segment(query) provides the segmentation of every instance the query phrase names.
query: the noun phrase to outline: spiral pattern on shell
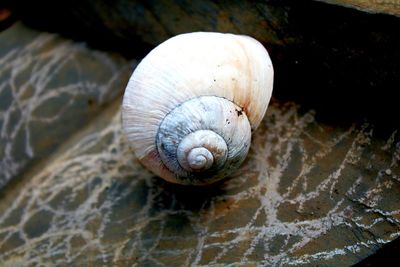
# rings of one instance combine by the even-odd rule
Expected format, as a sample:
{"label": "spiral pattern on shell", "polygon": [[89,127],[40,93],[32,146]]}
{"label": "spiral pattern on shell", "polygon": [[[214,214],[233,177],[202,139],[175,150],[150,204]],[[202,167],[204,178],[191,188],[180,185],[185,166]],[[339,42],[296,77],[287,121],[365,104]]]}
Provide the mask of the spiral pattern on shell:
{"label": "spiral pattern on shell", "polygon": [[211,183],[229,175],[240,166],[248,152],[251,140],[251,131],[256,129],[264,115],[271,97],[273,78],[273,68],[267,52],[263,46],[251,37],[228,34],[199,32],[175,36],[152,50],[137,67],[129,82],[124,96],[122,114],[123,128],[133,150],[141,162],[155,174],[171,182],[190,185],[202,185]]}
{"label": "spiral pattern on shell", "polygon": [[[190,184],[207,184],[230,173],[232,169],[236,169],[242,162],[247,154],[251,139],[251,128],[246,115],[240,112],[240,108],[230,101],[219,97],[211,96],[201,96],[187,101],[170,112],[164,119],[160,125],[156,140],[158,152],[163,163],[166,167],[178,177],[181,183]],[[198,165],[198,168],[193,168],[193,165]]]}

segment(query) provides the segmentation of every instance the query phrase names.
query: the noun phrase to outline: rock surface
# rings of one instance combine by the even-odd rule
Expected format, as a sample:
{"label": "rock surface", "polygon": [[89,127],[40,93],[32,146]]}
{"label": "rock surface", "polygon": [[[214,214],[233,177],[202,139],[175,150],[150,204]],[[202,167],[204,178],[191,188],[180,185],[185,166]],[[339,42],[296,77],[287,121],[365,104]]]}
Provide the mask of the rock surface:
{"label": "rock surface", "polygon": [[170,185],[155,177],[141,167],[130,151],[121,131],[119,105],[119,100],[79,135],[65,143],[52,160],[42,165],[18,186],[5,192],[0,201],[0,260],[6,266],[51,264],[60,265],[112,265],[123,266],[134,264],[156,266],[216,266],[232,264],[239,266],[272,265],[303,265],[346,266],[357,262],[400,235],[400,143],[398,132],[394,132],[384,140],[375,138],[373,125],[364,124],[342,129],[322,124],[315,120],[315,111],[300,112],[296,104],[274,102],[260,128],[255,134],[250,154],[243,166],[232,178],[210,188],[189,188]]}
{"label": "rock surface", "polygon": [[[32,1],[28,0],[15,0],[15,10],[27,24],[44,29],[62,33],[75,38],[90,41],[92,45],[99,46],[115,47],[129,54],[134,46],[137,51],[138,41],[154,46],[174,35],[186,32],[201,31],[208,31],[227,32],[251,35],[263,43],[271,45],[285,45],[298,42],[302,36],[302,32],[292,28],[293,22],[292,17],[301,16],[303,20],[309,20],[312,27],[316,28],[324,26],[324,16],[328,16],[340,25],[353,19],[347,14],[356,14],[355,10],[325,4],[329,3],[377,13],[400,15],[400,0],[330,0],[308,1],[286,0],[246,1],[239,0],[220,2],[210,0],[196,1],[159,0],[150,2],[145,0],[89,0],[73,1],[61,0],[56,2],[49,0]],[[379,21],[371,17],[372,22],[379,25]],[[323,30],[331,30],[325,26]],[[360,19],[354,18],[355,22]]]}
{"label": "rock surface", "polygon": [[320,1],[328,3],[346,6],[373,13],[382,13],[400,16],[400,1],[398,0],[318,0]]}
{"label": "rock surface", "polygon": [[0,34],[0,171],[0,188],[6,184],[11,178],[19,174],[34,161],[39,161],[55,150],[66,139],[77,130],[88,123],[101,110],[103,105],[115,99],[123,91],[127,78],[131,71],[127,60],[119,56],[89,50],[83,43],[79,44],[60,38],[59,36],[30,30],[18,23]]}

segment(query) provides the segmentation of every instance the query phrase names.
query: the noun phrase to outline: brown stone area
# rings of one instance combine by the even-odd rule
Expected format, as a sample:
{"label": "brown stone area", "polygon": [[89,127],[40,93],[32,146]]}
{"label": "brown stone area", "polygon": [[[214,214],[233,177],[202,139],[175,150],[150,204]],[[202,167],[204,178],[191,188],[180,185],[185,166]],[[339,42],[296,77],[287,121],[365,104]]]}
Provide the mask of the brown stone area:
{"label": "brown stone area", "polygon": [[384,13],[393,15],[400,16],[400,1],[398,0],[318,0],[325,2],[333,4],[342,5],[346,7],[349,7],[372,13]]}

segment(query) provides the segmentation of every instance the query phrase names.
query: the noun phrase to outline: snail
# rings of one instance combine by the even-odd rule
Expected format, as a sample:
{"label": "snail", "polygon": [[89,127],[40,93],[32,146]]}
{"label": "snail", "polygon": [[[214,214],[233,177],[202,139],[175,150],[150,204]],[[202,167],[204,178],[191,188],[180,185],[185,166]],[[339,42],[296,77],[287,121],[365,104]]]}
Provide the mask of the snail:
{"label": "snail", "polygon": [[122,106],[122,127],[132,149],[142,164],[158,176],[170,182],[186,185],[207,185],[226,177],[238,168],[247,156],[251,141],[251,134],[259,125],[267,109],[271,96],[273,84],[273,68],[268,53],[261,43],[248,36],[225,33],[195,32],[178,35],[167,40],[156,47],[141,61],[130,78],[124,94]]}

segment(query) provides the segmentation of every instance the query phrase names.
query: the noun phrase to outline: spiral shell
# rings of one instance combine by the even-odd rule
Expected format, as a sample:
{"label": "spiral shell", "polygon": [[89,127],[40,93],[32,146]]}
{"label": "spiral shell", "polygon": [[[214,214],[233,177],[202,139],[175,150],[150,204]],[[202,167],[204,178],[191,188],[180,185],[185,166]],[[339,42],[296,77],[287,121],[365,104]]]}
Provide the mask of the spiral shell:
{"label": "spiral shell", "polygon": [[273,68],[268,53],[260,43],[251,37],[239,35],[204,32],[197,32],[175,36],[156,47],[138,65],[129,82],[124,95],[122,110],[123,129],[135,154],[143,164],[155,174],[171,182],[190,185],[205,185],[225,177],[237,169],[246,157],[251,141],[251,131],[256,129],[264,116],[272,93],[273,77]]}

